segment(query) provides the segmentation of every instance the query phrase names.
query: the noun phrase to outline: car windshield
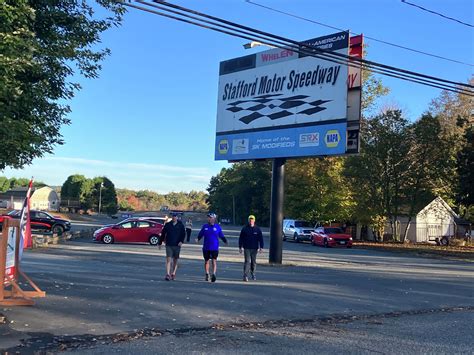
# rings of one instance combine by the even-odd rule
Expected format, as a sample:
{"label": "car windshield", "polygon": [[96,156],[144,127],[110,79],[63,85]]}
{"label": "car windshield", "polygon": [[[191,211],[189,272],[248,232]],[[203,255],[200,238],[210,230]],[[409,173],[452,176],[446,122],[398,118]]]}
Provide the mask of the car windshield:
{"label": "car windshield", "polygon": [[311,223],[304,221],[295,221],[295,227],[306,228],[313,228],[313,225]]}
{"label": "car windshield", "polygon": [[18,216],[20,213],[20,211],[18,210],[13,210],[9,212],[8,215],[14,217],[14,216]]}
{"label": "car windshield", "polygon": [[326,234],[343,234],[343,232],[341,228],[325,228],[324,230]]}

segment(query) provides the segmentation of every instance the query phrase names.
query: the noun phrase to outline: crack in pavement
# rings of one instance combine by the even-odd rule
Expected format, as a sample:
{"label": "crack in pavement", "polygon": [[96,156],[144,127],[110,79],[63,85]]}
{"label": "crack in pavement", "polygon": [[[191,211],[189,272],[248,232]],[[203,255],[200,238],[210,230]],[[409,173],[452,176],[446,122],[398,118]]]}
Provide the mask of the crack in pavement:
{"label": "crack in pavement", "polygon": [[87,334],[71,336],[58,336],[50,333],[32,332],[22,333],[31,337],[24,340],[17,346],[1,350],[3,354],[26,353],[37,354],[84,348],[92,348],[99,345],[105,345],[136,340],[140,339],[171,335],[176,336],[186,336],[218,330],[224,331],[261,329],[271,329],[289,327],[296,327],[316,323],[322,326],[328,326],[340,324],[346,324],[357,321],[368,321],[375,325],[383,323],[379,319],[388,318],[393,318],[450,312],[474,311],[474,306],[459,306],[455,307],[399,311],[395,311],[386,313],[358,314],[349,315],[345,314],[336,314],[329,316],[316,316],[304,319],[289,319],[269,320],[262,322],[244,322],[212,325],[203,327],[187,327],[172,329],[161,329],[157,327],[150,328],[136,329],[130,332],[122,332],[104,335],[95,335]]}

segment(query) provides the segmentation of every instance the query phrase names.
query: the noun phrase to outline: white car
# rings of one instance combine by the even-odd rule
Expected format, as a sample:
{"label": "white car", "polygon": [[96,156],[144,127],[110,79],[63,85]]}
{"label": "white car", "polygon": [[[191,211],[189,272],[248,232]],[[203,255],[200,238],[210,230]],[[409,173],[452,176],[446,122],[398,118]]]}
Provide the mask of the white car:
{"label": "white car", "polygon": [[309,222],[303,220],[287,219],[283,219],[283,240],[285,241],[291,239],[296,242],[305,241],[311,241],[312,237],[311,233],[315,231],[314,225]]}

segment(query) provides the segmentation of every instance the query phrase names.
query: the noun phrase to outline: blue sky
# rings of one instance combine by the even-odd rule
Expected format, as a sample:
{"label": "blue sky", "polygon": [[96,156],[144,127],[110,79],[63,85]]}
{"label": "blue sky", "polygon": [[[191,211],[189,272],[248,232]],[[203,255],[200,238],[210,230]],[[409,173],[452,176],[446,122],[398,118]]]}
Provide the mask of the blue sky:
{"label": "blue sky", "polygon": [[[111,29],[102,36],[102,45],[111,49],[112,55],[104,61],[100,78],[94,80],[78,79],[83,88],[71,102],[70,126],[64,127],[62,131],[66,144],[56,147],[54,155],[48,155],[22,170],[5,169],[4,174],[8,177],[34,177],[51,185],[61,185],[69,175],[77,173],[91,177],[107,175],[118,188],[147,189],[163,193],[175,191],[205,190],[211,177],[229,164],[214,161],[214,149],[219,61],[264,50],[261,46],[251,50],[243,50],[243,40],[136,10],[130,9],[121,27]],[[398,0],[362,0],[354,1],[332,0],[255,0],[255,2],[317,21],[393,43],[469,63],[474,63],[474,38],[472,28],[442,18],[407,5]],[[332,33],[337,31],[269,11],[249,4],[243,0],[181,0],[174,3],[297,40],[303,40]],[[473,73],[473,67],[440,60],[368,40],[368,59],[390,65],[460,82],[466,82]],[[414,120],[427,109],[431,100],[440,94],[440,90],[382,76],[384,84],[391,89],[390,95],[379,102],[379,107],[395,105],[403,109],[407,117]],[[411,0],[416,4],[472,24],[474,9],[473,0]]]}

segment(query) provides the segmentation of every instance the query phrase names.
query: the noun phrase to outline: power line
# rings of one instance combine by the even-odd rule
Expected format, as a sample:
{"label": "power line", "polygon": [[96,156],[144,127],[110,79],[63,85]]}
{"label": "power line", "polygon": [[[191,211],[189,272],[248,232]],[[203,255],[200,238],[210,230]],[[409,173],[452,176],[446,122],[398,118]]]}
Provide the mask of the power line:
{"label": "power line", "polygon": [[[283,37],[239,24],[193,10],[160,0],[151,0],[154,2],[179,11],[182,11],[203,17],[218,22],[212,24],[222,27],[220,23],[224,23],[224,26],[230,25],[230,28],[240,33],[244,33],[248,35],[265,36],[265,41],[279,41],[277,47],[288,49],[288,43],[296,47],[295,52],[301,51],[301,42],[296,41]],[[350,61],[356,61],[373,71],[373,67],[378,67],[382,70],[397,71],[407,75],[417,76],[425,79],[439,81],[452,84],[458,86],[463,86],[472,89],[472,85],[447,80],[426,75],[366,60],[352,57],[346,54],[337,53],[308,46],[303,45],[306,52],[304,54],[328,60],[327,56],[340,58],[347,60],[343,64],[354,66]],[[135,1],[154,7],[171,11],[156,4],[148,4],[146,1],[140,0]],[[182,14],[181,12],[176,12],[183,16],[189,17],[189,15]],[[245,31],[239,30],[235,30],[236,27]],[[204,21],[198,18],[200,21]],[[207,21],[205,23],[211,23]],[[247,36],[245,39],[249,39]],[[335,60],[329,60],[335,62]]]}
{"label": "power line", "polygon": [[470,27],[474,27],[473,25],[459,20],[445,15],[432,10],[430,10],[419,5],[412,3],[409,2],[405,0],[401,0],[401,2],[406,4],[417,8],[422,10],[439,16],[452,21],[457,22],[466,26]]}
{"label": "power line", "polygon": [[[156,0],[156,4],[151,4],[144,1],[137,0],[138,3],[172,13],[181,17],[179,17],[129,3],[125,3],[125,5],[141,10],[180,21],[234,36],[250,40],[257,40],[263,43],[290,50],[307,55],[324,59],[330,61],[369,69],[377,73],[434,87],[458,93],[462,93],[470,96],[474,95],[472,91],[474,87],[469,85],[438,78],[427,76],[423,74],[408,71],[361,59],[351,57],[347,55],[331,52],[303,45],[299,42],[271,34],[215,17],[169,3]],[[189,18],[197,21],[190,21]]]}
{"label": "power line", "polygon": [[[411,48],[393,43],[378,39],[370,36],[364,35],[364,38],[387,45],[421,54],[443,60],[465,65],[470,66],[474,66],[474,64],[472,64],[453,59],[430,53]],[[244,0],[250,4],[256,6],[278,13],[295,18],[325,27],[340,31],[345,31],[343,29],[310,19],[291,13],[280,10],[272,7],[257,3],[251,0]],[[354,35],[360,35],[351,31],[350,33]]]}

